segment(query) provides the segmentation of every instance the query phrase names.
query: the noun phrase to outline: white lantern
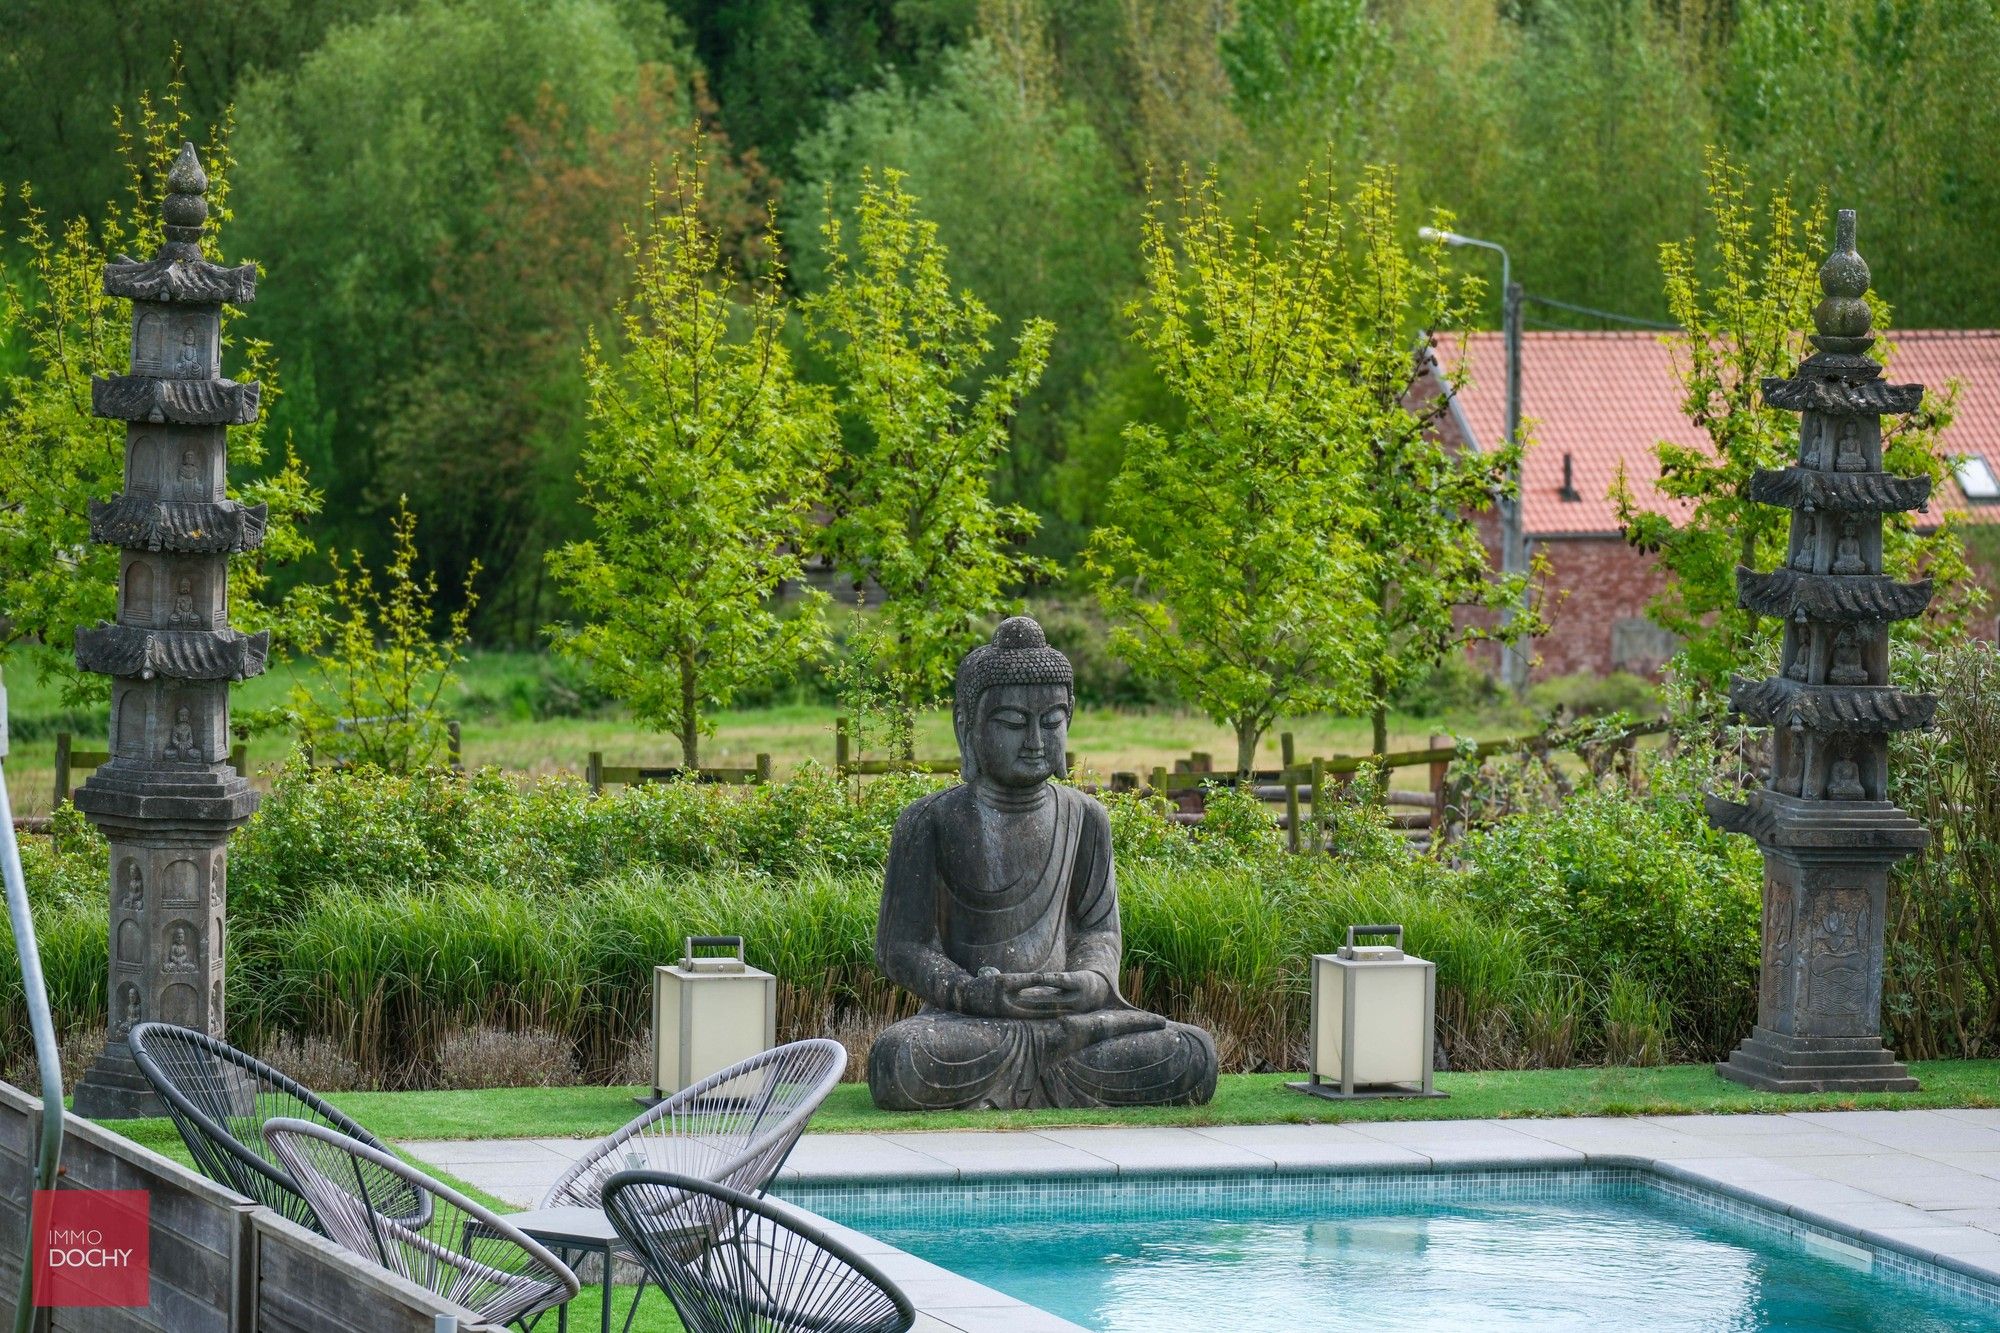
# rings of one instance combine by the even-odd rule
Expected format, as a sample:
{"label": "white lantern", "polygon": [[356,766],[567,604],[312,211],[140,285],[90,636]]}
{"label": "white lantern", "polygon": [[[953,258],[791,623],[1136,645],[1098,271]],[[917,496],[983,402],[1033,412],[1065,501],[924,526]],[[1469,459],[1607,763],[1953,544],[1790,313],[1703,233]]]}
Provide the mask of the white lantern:
{"label": "white lantern", "polygon": [[[680,963],[654,968],[654,1099],[672,1094],[722,1069],[775,1046],[776,983],[773,975],[746,965],[742,936],[688,936]],[[697,955],[696,949],[732,948],[731,956]]]}
{"label": "white lantern", "polygon": [[[1403,927],[1399,925],[1350,926],[1346,945],[1336,953],[1313,956],[1311,978],[1310,1081],[1287,1085],[1297,1090],[1328,1098],[1443,1097],[1433,1086],[1433,1039],[1435,1019],[1435,964],[1402,951]],[[1391,936],[1394,945],[1357,945],[1357,936]]]}

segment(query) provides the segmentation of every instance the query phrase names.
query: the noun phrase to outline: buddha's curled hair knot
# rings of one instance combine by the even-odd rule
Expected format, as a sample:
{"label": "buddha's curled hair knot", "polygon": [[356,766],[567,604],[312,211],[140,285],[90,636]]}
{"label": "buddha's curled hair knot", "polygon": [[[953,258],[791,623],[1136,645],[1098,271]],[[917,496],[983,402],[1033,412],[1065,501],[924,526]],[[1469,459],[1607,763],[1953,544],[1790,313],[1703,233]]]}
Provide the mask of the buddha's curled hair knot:
{"label": "buddha's curled hair knot", "polygon": [[1025,684],[1055,684],[1073,690],[1074,674],[1067,656],[1048,645],[1042,627],[1030,616],[1014,616],[1000,623],[990,643],[975,648],[960,661],[955,684],[955,713],[967,718],[981,693],[994,686]]}

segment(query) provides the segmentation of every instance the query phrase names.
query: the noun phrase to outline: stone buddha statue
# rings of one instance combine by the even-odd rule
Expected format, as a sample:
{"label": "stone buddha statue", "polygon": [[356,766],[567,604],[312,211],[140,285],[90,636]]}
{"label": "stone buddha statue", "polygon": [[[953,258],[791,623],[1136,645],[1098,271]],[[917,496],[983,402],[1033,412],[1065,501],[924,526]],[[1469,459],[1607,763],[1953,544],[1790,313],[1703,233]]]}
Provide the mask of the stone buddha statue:
{"label": "stone buddha statue", "polygon": [[1066,734],[1073,708],[1072,667],[1031,618],[1015,616],[963,659],[957,673],[953,711],[963,782],[915,801],[902,812],[893,834],[880,912],[876,956],[881,971],[921,1000],[919,1013],[885,1030],[870,1051],[868,1080],[875,1103],[883,1109],[1013,1108],[1206,1103],[1214,1092],[1218,1060],[1209,1034],[1133,1007],[1118,994],[1122,944],[1107,812],[1096,800],[1050,779],[1066,770]]}

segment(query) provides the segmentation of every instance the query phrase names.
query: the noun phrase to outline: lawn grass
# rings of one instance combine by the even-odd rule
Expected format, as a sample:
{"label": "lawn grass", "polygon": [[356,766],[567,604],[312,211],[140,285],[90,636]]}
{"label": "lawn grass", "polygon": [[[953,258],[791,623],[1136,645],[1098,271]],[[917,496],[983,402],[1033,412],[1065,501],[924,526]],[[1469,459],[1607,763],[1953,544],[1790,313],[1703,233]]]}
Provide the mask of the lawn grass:
{"label": "lawn grass", "polygon": [[[1224,1075],[1209,1106],[1132,1109],[893,1113],[875,1109],[863,1084],[844,1084],[836,1089],[809,1126],[814,1133],[1029,1129],[1100,1125],[1204,1126],[1234,1124],[1741,1113],[1816,1110],[2000,1107],[2000,1060],[1911,1062],[1910,1068],[1925,1086],[1914,1093],[1769,1094],[1756,1092],[1718,1077],[1708,1065],[1439,1073],[1437,1083],[1448,1099],[1332,1102],[1295,1093],[1283,1086],[1299,1074]],[[634,1099],[643,1087],[561,1087],[401,1093],[335,1093],[328,1099],[386,1140],[596,1137],[611,1133],[638,1112]],[[111,1128],[157,1150],[179,1149],[179,1141],[168,1120],[115,1121]]]}
{"label": "lawn grass", "polygon": [[[667,767],[681,761],[678,740],[637,726],[622,710],[591,717],[534,719],[517,702],[537,670],[532,653],[479,652],[467,658],[456,693],[441,705],[446,714],[461,719],[466,764],[493,765],[534,778],[558,772],[582,773],[591,750],[603,751],[609,763]],[[1234,763],[1233,733],[1205,717],[1180,710],[1130,711],[1086,707],[1072,725],[1072,749],[1088,777],[1101,780],[1113,771],[1146,772],[1196,751],[1209,752],[1223,769]],[[716,714],[714,734],[703,741],[703,763],[715,766],[749,766],[757,753],[770,753],[780,775],[808,758],[832,766],[836,707],[826,703],[794,703]],[[6,767],[8,790],[17,816],[46,814],[51,808],[55,744],[50,719],[63,715],[58,691],[24,666],[7,673],[9,704],[18,724]],[[1277,767],[1282,732],[1294,732],[1300,758],[1367,752],[1372,743],[1367,720],[1314,717],[1278,720],[1264,739],[1259,766]],[[1391,716],[1390,749],[1424,748],[1433,734],[1459,734],[1490,738],[1533,728],[1518,716],[1470,714],[1439,717]],[[300,670],[285,664],[232,689],[232,705],[240,711],[282,705]],[[955,753],[948,709],[938,709],[920,718],[916,746],[923,757],[949,757]],[[248,766],[259,787],[270,785],[263,772],[282,762],[292,747],[288,735],[264,734],[247,742]],[[72,725],[78,748],[102,749],[108,724],[101,710]],[[1421,787],[1428,780],[1424,769],[1397,770],[1397,786]]]}

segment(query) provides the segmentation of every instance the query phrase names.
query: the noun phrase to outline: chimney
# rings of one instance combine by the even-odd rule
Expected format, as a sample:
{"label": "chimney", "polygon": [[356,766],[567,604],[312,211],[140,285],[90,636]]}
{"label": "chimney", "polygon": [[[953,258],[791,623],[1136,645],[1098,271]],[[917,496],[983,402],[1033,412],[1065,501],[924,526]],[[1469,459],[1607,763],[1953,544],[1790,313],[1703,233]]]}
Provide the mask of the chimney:
{"label": "chimney", "polygon": [[1566,451],[1563,456],[1563,479],[1559,494],[1561,500],[1565,502],[1580,502],[1581,496],[1574,486],[1573,477],[1573,455]]}

